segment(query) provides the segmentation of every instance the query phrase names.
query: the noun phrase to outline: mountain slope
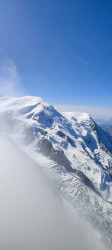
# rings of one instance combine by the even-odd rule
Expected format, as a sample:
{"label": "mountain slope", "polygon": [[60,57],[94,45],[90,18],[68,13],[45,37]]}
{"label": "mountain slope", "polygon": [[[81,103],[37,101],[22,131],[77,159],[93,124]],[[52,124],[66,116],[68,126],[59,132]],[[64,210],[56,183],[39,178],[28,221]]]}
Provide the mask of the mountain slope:
{"label": "mountain slope", "polygon": [[23,140],[26,145],[30,145],[35,151],[42,152],[46,156],[53,160],[57,163],[65,167],[67,171],[77,175],[85,184],[91,188],[100,195],[104,199],[112,203],[112,187],[111,183],[112,177],[111,171],[112,165],[112,138],[99,127],[92,119],[88,114],[84,113],[60,113],[52,106],[47,103],[39,97],[34,97],[28,96],[26,97],[17,98],[1,97],[0,100],[0,104],[1,108],[0,113],[0,122],[1,130],[8,131],[11,133],[18,133],[22,136]]}

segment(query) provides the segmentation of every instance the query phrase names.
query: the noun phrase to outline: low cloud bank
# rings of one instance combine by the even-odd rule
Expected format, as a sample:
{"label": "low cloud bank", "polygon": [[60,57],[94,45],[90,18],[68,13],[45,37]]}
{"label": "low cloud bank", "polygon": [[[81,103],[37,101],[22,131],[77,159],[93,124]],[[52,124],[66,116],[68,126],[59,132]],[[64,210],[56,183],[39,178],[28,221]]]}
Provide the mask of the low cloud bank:
{"label": "low cloud bank", "polygon": [[47,177],[44,176],[39,166],[29,158],[6,136],[0,135],[0,249],[5,250],[75,250],[73,249],[80,250],[102,250],[104,249],[98,240],[100,236],[91,229],[88,233],[88,226],[86,224],[81,224],[81,222],[73,216],[70,217],[64,208],[60,200],[53,191],[48,181]]}

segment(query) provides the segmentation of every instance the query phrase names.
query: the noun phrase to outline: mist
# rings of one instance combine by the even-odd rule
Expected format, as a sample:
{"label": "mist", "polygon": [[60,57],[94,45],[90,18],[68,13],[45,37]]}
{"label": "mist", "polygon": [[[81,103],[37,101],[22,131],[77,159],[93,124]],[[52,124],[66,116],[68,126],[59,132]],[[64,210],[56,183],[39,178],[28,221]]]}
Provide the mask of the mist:
{"label": "mist", "polygon": [[32,160],[7,136],[1,134],[0,137],[0,249],[5,250],[74,250],[72,249],[81,250],[102,250],[104,249],[99,240],[99,235],[91,229],[91,231],[86,223],[81,224],[81,220],[77,217],[76,220],[77,213],[74,217],[72,212],[71,215],[65,208],[61,200],[57,195],[49,182],[49,179],[44,175],[39,166]]}

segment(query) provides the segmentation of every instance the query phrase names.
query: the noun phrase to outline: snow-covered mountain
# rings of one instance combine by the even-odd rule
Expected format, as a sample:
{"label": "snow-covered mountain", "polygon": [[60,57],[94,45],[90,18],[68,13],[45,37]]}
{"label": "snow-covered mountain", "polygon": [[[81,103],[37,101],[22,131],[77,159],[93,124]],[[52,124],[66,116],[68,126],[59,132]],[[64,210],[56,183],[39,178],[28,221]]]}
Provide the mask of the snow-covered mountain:
{"label": "snow-covered mountain", "polygon": [[[112,161],[111,152],[112,154],[112,138],[99,127],[92,119],[88,114],[84,113],[74,113],[70,112],[61,114],[52,106],[47,103],[39,97],[30,97],[13,98],[3,97],[0,98],[0,104],[1,108],[0,112],[1,118],[1,125],[4,129],[8,129],[12,132],[18,132],[24,135],[24,141],[27,145],[32,143],[32,147],[36,150],[42,152],[45,156],[49,157],[57,163],[65,167],[69,171],[77,174],[81,178],[92,188],[99,192],[104,199],[111,202],[112,200],[112,188],[111,183],[112,177],[111,173]],[[88,179],[84,178],[88,176]]]}
{"label": "snow-covered mountain", "polygon": [[[112,201],[112,137],[98,126],[88,114],[84,113],[73,113],[75,112],[60,113],[52,106],[39,97],[28,96],[19,98],[6,97],[0,96],[0,128],[2,132],[9,133],[13,135],[17,135],[19,141],[21,137],[25,145],[24,150],[33,157],[34,160],[45,166],[45,167],[56,183],[58,189],[61,194],[75,206],[80,205],[80,210],[87,215],[94,224],[101,228],[103,224],[102,230],[110,236],[112,231],[112,221],[111,217],[112,213],[111,205]],[[108,229],[108,223],[110,224]]]}

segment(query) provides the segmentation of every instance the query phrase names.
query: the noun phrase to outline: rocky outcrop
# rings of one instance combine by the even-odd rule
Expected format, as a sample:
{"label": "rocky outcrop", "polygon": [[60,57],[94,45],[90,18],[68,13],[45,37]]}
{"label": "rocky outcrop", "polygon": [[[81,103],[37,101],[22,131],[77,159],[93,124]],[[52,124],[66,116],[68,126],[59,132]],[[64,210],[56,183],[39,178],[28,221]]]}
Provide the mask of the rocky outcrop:
{"label": "rocky outcrop", "polygon": [[83,183],[94,191],[96,192],[96,190],[93,184],[90,180],[82,171],[78,170],[76,170],[75,173],[81,180]]}
{"label": "rocky outcrop", "polygon": [[67,142],[71,144],[71,146],[75,147],[73,146],[75,146],[75,142],[68,136],[63,133],[62,131],[58,131],[57,134],[59,136],[62,138],[65,138]]}
{"label": "rocky outcrop", "polygon": [[97,139],[103,151],[105,151],[108,155],[112,157],[112,136],[111,136],[100,127],[91,119],[91,123],[90,124],[92,129],[95,133],[97,137]]}
{"label": "rocky outcrop", "polygon": [[57,150],[53,148],[52,143],[48,140],[49,139],[43,138],[38,142],[37,149],[38,151],[42,153],[47,157],[48,157],[53,160],[60,165],[64,166],[68,171],[70,168],[70,163],[69,161],[62,150]]}
{"label": "rocky outcrop", "polygon": [[91,181],[82,171],[73,169],[72,168],[69,161],[62,150],[57,150],[53,148],[52,144],[48,139],[44,138],[42,138],[39,142],[37,146],[37,150],[42,153],[47,157],[48,157],[53,160],[58,164],[65,167],[67,171],[71,173],[76,175],[83,183],[95,192],[97,193],[97,192],[92,182]]}

